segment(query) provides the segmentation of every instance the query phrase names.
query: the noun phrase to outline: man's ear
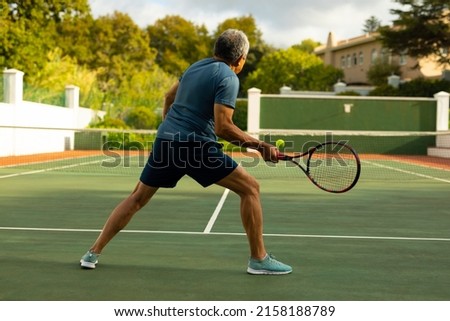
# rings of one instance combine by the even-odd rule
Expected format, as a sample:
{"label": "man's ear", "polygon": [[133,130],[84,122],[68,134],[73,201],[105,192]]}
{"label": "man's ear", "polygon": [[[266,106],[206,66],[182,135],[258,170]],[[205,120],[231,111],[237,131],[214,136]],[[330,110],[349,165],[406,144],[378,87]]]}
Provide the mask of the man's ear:
{"label": "man's ear", "polygon": [[232,65],[236,67],[240,65],[241,64],[242,60],[245,60],[244,55],[241,55]]}

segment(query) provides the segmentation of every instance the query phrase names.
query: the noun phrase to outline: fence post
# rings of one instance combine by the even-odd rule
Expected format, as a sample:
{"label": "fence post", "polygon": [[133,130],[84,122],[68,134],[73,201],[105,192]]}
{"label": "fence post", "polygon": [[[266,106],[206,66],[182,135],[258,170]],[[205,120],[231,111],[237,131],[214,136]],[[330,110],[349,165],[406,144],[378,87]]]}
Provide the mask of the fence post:
{"label": "fence post", "polygon": [[14,69],[3,70],[4,84],[4,102],[10,104],[20,104],[23,100],[23,80],[24,72]]}
{"label": "fence post", "polygon": [[389,85],[395,88],[399,88],[400,82],[400,77],[394,74],[390,75],[392,76],[387,77],[388,81],[388,85]]}
{"label": "fence post", "polygon": [[288,86],[284,86],[280,88],[280,94],[282,95],[286,95],[292,93],[292,88]]}
{"label": "fence post", "polygon": [[79,100],[79,87],[73,85],[69,85],[65,87],[65,105],[73,111],[72,115],[73,119],[72,125],[74,128],[78,128],[78,122]]}
{"label": "fence post", "polygon": [[339,81],[333,86],[335,94],[338,94],[345,91],[347,86],[346,84],[340,81]]}
{"label": "fence post", "polygon": [[66,107],[75,109],[79,107],[79,87],[73,85],[69,85],[65,87],[65,103]]}
{"label": "fence post", "polygon": [[247,130],[253,137],[257,137],[260,129],[260,108],[261,90],[256,88],[250,88],[248,91],[248,105],[247,126]]}
{"label": "fence post", "polygon": [[[79,87],[72,85],[67,85],[65,88],[65,106],[72,110],[72,128],[79,128],[78,120],[79,108]],[[74,150],[74,139],[75,137],[73,131],[70,135],[65,137],[65,150]]]}
{"label": "fence post", "polygon": [[442,91],[434,95],[434,97],[437,101],[437,112],[436,131],[445,131],[449,129],[449,104],[450,98],[449,100],[450,95],[449,93]]}

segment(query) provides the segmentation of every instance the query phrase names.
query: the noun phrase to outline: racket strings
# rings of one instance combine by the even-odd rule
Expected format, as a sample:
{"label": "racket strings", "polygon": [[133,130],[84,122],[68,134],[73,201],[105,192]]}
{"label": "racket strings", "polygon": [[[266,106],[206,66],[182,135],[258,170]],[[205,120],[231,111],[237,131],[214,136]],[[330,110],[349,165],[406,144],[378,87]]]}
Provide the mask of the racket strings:
{"label": "racket strings", "polygon": [[337,192],[345,191],[356,183],[359,171],[359,163],[352,151],[346,147],[334,148],[331,145],[326,148],[316,150],[310,155],[308,167],[308,175],[313,182],[320,187],[328,191]]}

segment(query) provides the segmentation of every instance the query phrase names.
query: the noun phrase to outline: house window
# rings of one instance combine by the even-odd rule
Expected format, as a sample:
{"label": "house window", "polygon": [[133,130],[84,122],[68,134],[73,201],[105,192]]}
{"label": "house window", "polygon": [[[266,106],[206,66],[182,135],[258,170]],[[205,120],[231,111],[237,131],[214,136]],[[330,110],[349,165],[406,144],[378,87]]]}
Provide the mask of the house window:
{"label": "house window", "polygon": [[364,61],[364,56],[362,51],[360,52],[359,53],[359,65],[363,65]]}
{"label": "house window", "polygon": [[353,63],[353,65],[357,66],[356,65],[358,64],[358,60],[357,55],[355,52],[352,57]]}
{"label": "house window", "polygon": [[341,68],[345,68],[346,63],[346,59],[345,56],[342,56],[341,59]]}
{"label": "house window", "polygon": [[376,49],[372,49],[371,54],[371,62],[373,65],[376,61],[378,57],[378,53]]}
{"label": "house window", "polygon": [[349,69],[351,66],[351,56],[349,55],[347,55],[346,60],[346,64]]}

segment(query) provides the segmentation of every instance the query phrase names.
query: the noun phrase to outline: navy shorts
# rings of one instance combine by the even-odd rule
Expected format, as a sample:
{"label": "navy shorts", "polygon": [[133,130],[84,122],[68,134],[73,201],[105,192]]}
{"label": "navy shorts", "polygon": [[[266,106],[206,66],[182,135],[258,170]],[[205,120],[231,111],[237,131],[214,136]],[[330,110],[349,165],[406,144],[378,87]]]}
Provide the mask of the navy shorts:
{"label": "navy shorts", "polygon": [[188,175],[204,187],[211,185],[228,176],[238,165],[232,158],[222,152],[222,145],[216,142],[183,142],[167,140],[157,138],[155,141],[147,162],[140,176],[140,181],[147,186],[173,188],[184,175]]}

